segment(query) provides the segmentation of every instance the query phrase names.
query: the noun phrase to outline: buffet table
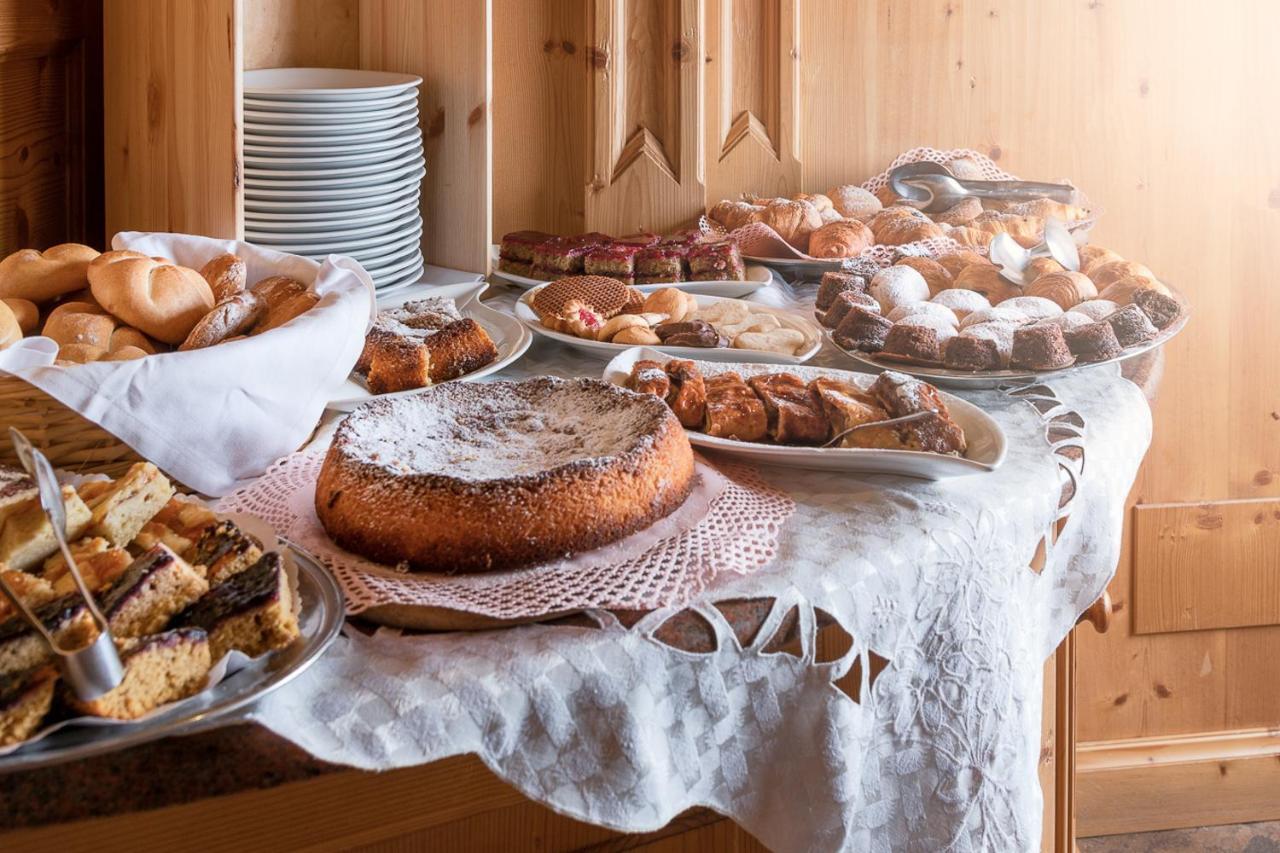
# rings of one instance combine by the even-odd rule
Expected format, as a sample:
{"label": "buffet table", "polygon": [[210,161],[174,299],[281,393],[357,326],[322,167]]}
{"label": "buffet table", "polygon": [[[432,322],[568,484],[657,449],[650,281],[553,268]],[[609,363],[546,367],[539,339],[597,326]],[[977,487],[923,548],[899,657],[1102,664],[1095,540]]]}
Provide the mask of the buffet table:
{"label": "buffet table", "polygon": [[[1044,386],[965,393],[999,420],[1009,439],[1008,458],[996,472],[936,482],[766,467],[758,475],[796,503],[769,565],[750,574],[722,573],[687,604],[640,614],[601,612],[492,632],[419,635],[351,628],[311,670],[252,710],[250,726],[203,734],[87,762],[120,782],[110,786],[76,766],[10,776],[0,818],[6,828],[148,808],[329,773],[342,764],[375,771],[424,765],[471,754],[521,793],[563,815],[626,832],[653,832],[693,808],[724,814],[773,849],[1036,849],[1040,842],[1043,805],[1036,773],[1041,747],[1043,665],[1085,609],[1101,595],[1118,561],[1124,502],[1150,438],[1150,414],[1142,390],[1106,366]],[[502,377],[598,375],[603,364],[541,339]],[[781,308],[811,303],[812,291],[777,282],[752,297]],[[165,779],[182,766],[182,781],[145,787],[137,779],[157,765]],[[840,644],[818,639],[820,625],[835,624],[847,635]],[[829,345],[812,363],[848,367]],[[515,292],[500,290],[489,304],[511,304]]]}

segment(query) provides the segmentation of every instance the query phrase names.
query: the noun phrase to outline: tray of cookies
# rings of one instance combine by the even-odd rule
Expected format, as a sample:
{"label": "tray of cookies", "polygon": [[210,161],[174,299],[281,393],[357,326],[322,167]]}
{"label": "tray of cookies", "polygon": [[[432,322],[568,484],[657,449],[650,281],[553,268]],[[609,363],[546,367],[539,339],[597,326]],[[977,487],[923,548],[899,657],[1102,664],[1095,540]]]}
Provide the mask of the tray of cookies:
{"label": "tray of cookies", "polygon": [[559,237],[537,231],[522,231],[505,234],[500,244],[491,247],[491,259],[495,276],[519,287],[532,288],[548,281],[579,274],[611,277],[646,292],[676,283],[690,293],[730,297],[745,296],[771,283],[771,272],[763,266],[745,264],[736,244],[699,230],[688,230],[665,236],[645,233],[613,238],[597,232],[566,237]]}
{"label": "tray of cookies", "polygon": [[899,370],[945,386],[978,388],[1043,380],[1075,371],[1128,360],[1158,348],[1180,332],[1190,316],[1186,301],[1145,267],[1096,244],[1079,249],[1080,271],[1067,270],[1051,258],[1035,258],[1024,273],[1025,287],[1006,279],[997,266],[981,255],[963,250],[935,258],[905,257],[887,268],[864,267],[824,274],[815,301],[815,314],[834,346],[868,368]]}
{"label": "tray of cookies", "polygon": [[699,361],[678,358],[652,348],[634,347],[620,354],[604,368],[604,381],[663,399],[685,428],[691,444],[762,463],[834,471],[891,474],[934,480],[995,470],[1003,462],[1007,442],[999,423],[977,406],[902,373],[887,371],[877,376],[835,369],[801,366],[779,369],[777,365]]}
{"label": "tray of cookies", "polygon": [[[176,493],[171,483],[150,463],[137,463],[116,480],[65,478],[61,490],[71,554],[117,646],[124,678],[106,693],[86,702],[64,684],[52,650],[6,599],[0,609],[0,773],[86,757],[219,723],[298,674],[321,654],[340,630],[344,611],[341,593],[332,577],[311,558],[280,542],[267,524],[248,516],[220,516],[192,498]],[[0,467],[0,564],[7,583],[62,647],[90,644],[98,629],[84,600],[80,598],[32,482],[21,470]]]}
{"label": "tray of cookies", "polygon": [[472,381],[488,376],[517,361],[531,345],[533,335],[527,327],[510,315],[485,305],[480,297],[489,285],[483,282],[444,285],[418,285],[378,298],[378,315],[367,333],[364,349],[339,397],[328,404],[330,410],[349,411],[371,399],[400,396],[447,381]]}
{"label": "tray of cookies", "polygon": [[648,345],[672,354],[711,360],[772,362],[798,364],[811,359],[821,347],[822,333],[816,324],[791,312],[737,299],[694,294],[672,286],[645,294],[614,279],[597,276],[576,276],[541,285],[523,294],[515,307],[515,317],[538,335],[572,346],[596,357],[611,358],[631,346]]}

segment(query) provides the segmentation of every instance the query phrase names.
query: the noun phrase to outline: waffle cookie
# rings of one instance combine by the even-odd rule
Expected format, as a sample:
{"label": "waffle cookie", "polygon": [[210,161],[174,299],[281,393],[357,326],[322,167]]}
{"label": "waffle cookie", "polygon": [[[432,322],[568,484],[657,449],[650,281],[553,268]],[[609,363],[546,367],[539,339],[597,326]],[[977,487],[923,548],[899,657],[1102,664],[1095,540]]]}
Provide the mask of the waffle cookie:
{"label": "waffle cookie", "polygon": [[230,650],[238,650],[250,657],[255,657],[290,644],[300,633],[294,606],[295,592],[290,585],[281,554],[268,551],[252,566],[226,580],[178,616],[173,623],[178,626],[201,629],[209,634],[212,659],[217,662]]}
{"label": "waffle cookie", "polygon": [[532,297],[530,304],[535,313],[541,318],[562,316],[571,303],[577,302],[589,308],[606,320],[621,312],[632,300],[632,290],[616,279],[603,276],[573,276],[554,281],[538,290]]}
{"label": "waffle cookie", "polygon": [[197,628],[182,628],[135,639],[128,639],[118,642],[121,659],[124,666],[124,677],[121,683],[104,695],[91,701],[80,700],[68,692],[68,702],[84,714],[123,720],[137,719],[162,705],[191,696],[203,689],[207,681],[212,662],[208,634]]}

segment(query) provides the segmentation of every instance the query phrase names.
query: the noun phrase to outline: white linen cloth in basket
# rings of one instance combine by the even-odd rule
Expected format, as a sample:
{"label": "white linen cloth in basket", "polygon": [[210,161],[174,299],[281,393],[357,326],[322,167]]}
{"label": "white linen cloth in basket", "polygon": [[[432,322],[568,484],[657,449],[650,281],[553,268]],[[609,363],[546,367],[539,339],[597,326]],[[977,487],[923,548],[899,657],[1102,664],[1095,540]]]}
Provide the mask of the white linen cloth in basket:
{"label": "white linen cloth in basket", "polygon": [[335,398],[359,356],[373,309],[373,285],[366,272],[351,258],[333,255],[321,263],[240,242],[177,234],[121,232],[112,239],[113,249],[131,249],[197,269],[216,255],[231,251],[246,260],[249,285],[271,275],[288,275],[312,286],[320,301],[310,311],[267,333],[198,350],[164,353],[132,361],[92,363],[70,367],[51,366],[57,348],[47,338],[28,338],[0,354],[0,370],[22,378],[112,434],[190,489],[209,495],[222,495],[256,478],[274,461],[298,448],[309,437],[328,400]]}

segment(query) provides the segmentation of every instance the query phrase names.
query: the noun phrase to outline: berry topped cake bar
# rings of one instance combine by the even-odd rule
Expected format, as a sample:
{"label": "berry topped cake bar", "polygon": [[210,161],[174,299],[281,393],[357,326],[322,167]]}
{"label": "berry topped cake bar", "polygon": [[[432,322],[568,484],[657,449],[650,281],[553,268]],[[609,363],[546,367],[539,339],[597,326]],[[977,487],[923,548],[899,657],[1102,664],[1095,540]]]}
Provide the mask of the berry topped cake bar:
{"label": "berry topped cake bar", "polygon": [[663,246],[659,245],[640,251],[635,258],[635,284],[646,284],[684,281],[685,256],[686,250],[683,246],[671,245]]}
{"label": "berry topped cake bar", "polygon": [[509,233],[503,236],[500,245],[498,269],[520,276],[527,276],[531,273],[534,248],[538,245],[552,239],[553,235],[533,230],[526,230]]}
{"label": "berry topped cake bar", "polygon": [[628,285],[635,284],[635,257],[642,247],[618,242],[592,248],[585,256],[583,264],[586,275],[601,275],[617,279]]}
{"label": "berry topped cake bar", "polygon": [[688,254],[688,261],[691,273],[690,280],[709,281],[741,280],[745,278],[745,268],[737,245],[729,241],[706,243],[692,247]]}
{"label": "berry topped cake bar", "polygon": [[548,240],[534,247],[532,277],[547,280],[551,280],[584,272],[584,258],[592,249],[610,242],[609,236],[598,232],[592,232],[574,237],[559,237]]}

